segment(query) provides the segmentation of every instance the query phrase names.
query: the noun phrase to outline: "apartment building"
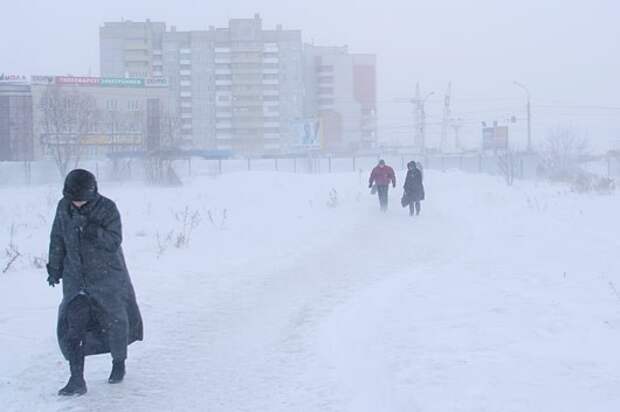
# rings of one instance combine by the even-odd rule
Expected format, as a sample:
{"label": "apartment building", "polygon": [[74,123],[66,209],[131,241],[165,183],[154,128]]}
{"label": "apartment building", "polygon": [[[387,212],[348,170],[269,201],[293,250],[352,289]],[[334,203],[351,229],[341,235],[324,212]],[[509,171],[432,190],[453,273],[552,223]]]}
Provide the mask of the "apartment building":
{"label": "apartment building", "polygon": [[100,44],[100,69],[102,76],[116,78],[130,77],[137,78],[150,78],[162,76],[162,52],[161,47],[166,27],[165,23],[148,21],[142,22],[127,21],[106,23],[100,30],[99,36]]}
{"label": "apartment building", "polygon": [[304,72],[306,92],[304,107],[305,117],[317,116],[321,126],[321,147],[327,151],[354,151],[374,148],[377,141],[377,101],[376,56],[371,54],[354,54],[349,52],[347,47],[329,47],[305,45],[304,52]]}
{"label": "apartment building", "polygon": [[[105,76],[117,76],[120,72],[132,77],[140,66],[150,76],[161,75],[169,80],[170,88],[175,98],[179,115],[182,120],[182,131],[188,146],[204,149],[229,150],[242,154],[280,153],[288,151],[298,140],[296,124],[303,118],[304,82],[301,32],[297,30],[284,30],[280,25],[273,29],[265,29],[259,14],[249,19],[231,19],[227,27],[193,31],[178,31],[173,25],[168,30],[164,23],[134,22],[106,23],[100,30],[101,60],[101,73]],[[138,45],[144,45],[139,54],[134,53]]]}

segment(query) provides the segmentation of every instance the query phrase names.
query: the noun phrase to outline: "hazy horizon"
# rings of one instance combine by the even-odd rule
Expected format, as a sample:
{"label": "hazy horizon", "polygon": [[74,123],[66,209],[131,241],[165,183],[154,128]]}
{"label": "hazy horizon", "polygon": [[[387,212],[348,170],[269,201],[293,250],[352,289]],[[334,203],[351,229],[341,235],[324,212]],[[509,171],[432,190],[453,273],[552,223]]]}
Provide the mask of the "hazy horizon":
{"label": "hazy horizon", "polygon": [[282,24],[285,28],[302,30],[303,42],[324,45],[348,45],[352,52],[373,53],[378,55],[379,131],[382,140],[404,142],[412,135],[412,106],[406,101],[414,95],[415,84],[419,81],[424,92],[435,91],[428,107],[429,141],[437,138],[440,128],[434,124],[442,118],[441,104],[448,82],[452,81],[453,115],[464,119],[466,125],[462,132],[465,142],[472,145],[479,141],[481,121],[502,121],[514,114],[519,120],[510,131],[516,146],[523,145],[525,133],[525,93],[512,83],[517,80],[527,85],[532,95],[534,142],[540,144],[551,127],[570,127],[589,137],[592,149],[605,150],[615,139],[620,140],[620,106],[617,75],[620,70],[620,29],[616,23],[620,5],[611,1],[584,2],[551,0],[542,2],[527,0],[518,3],[477,0],[466,2],[440,0],[430,4],[408,1],[356,2],[354,6],[319,0],[306,7],[267,0],[259,3],[233,0],[221,5],[209,7],[193,1],[181,0],[172,4],[159,0],[130,2],[115,0],[85,5],[73,0],[60,0],[55,2],[29,1],[4,5],[0,28],[0,53],[3,57],[0,72],[15,74],[99,74],[98,28],[105,22],[124,19],[162,21],[181,30],[196,30],[226,26],[230,18],[249,18],[259,12],[267,29]]}

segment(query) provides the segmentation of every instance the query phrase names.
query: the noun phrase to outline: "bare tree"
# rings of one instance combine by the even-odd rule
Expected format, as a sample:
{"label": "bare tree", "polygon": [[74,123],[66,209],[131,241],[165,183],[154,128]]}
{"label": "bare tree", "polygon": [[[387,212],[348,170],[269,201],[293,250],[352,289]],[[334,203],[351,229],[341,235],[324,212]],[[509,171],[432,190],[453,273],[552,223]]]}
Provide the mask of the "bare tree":
{"label": "bare tree", "polygon": [[93,96],[82,93],[75,89],[68,90],[57,86],[49,86],[42,95],[39,104],[42,114],[43,143],[49,146],[61,177],[66,175],[70,166],[74,169],[79,163],[83,147],[82,142],[86,134],[92,131],[96,128],[99,117],[95,99]]}
{"label": "bare tree", "polygon": [[172,166],[173,161],[181,156],[180,149],[182,142],[181,134],[182,124],[181,118],[177,113],[169,111],[164,111],[160,117],[159,127],[160,139],[158,148],[149,152],[146,164],[146,169],[147,179],[152,183],[176,186],[182,184]]}
{"label": "bare tree", "polygon": [[161,146],[167,148],[177,148],[181,146],[182,141],[181,137],[182,123],[181,117],[176,113],[168,111],[164,111],[160,119]]}
{"label": "bare tree", "polygon": [[514,154],[510,149],[504,152],[497,154],[497,159],[500,172],[504,178],[507,185],[511,186],[513,185],[515,176],[517,163],[517,159]]}
{"label": "bare tree", "polygon": [[543,161],[548,177],[556,179],[569,179],[579,171],[577,165],[580,156],[585,154],[587,147],[587,143],[586,139],[571,128],[559,128],[551,131],[546,142]]}

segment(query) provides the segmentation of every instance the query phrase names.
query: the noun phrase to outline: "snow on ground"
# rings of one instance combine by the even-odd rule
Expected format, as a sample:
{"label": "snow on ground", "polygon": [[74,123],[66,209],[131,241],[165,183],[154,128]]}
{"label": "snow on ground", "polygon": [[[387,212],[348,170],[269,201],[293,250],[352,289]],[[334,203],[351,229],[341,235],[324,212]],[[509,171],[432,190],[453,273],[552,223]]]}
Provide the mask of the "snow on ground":
{"label": "snow on ground", "polygon": [[[426,173],[427,200],[421,217],[411,219],[399,205],[400,189],[391,192],[391,211],[383,216],[366,188],[364,174],[303,175],[255,172],[196,178],[178,190],[101,183],[101,191],[117,202],[124,220],[124,247],[145,322],[145,341],[131,345],[127,379],[120,385],[105,384],[111,363],[107,355],[86,359],[87,396],[60,400],[55,394],[68,378],[68,369],[60,354],[55,340],[55,318],[61,290],[47,287],[44,271],[33,266],[34,257],[45,257],[52,215],[60,187],[0,188],[0,247],[9,245],[11,225],[22,256],[0,280],[0,404],[3,411],[432,411],[616,411],[620,409],[620,293],[620,285],[618,196],[580,196],[555,186],[523,181],[508,189],[499,178],[430,171]],[[179,234],[184,208],[202,218],[187,247],[178,250],[166,236]],[[336,189],[338,203],[328,207],[330,189]]]}

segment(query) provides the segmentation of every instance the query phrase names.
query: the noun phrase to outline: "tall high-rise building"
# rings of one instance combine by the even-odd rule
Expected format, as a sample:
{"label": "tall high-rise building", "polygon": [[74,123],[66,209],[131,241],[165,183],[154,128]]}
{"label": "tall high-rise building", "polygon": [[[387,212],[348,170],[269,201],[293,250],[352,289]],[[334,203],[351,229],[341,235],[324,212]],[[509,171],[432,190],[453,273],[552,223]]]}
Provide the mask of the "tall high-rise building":
{"label": "tall high-rise building", "polygon": [[162,52],[161,47],[166,27],[165,23],[147,21],[145,22],[135,22],[129,21],[105,23],[100,29],[99,37],[100,43],[100,67],[101,75],[107,77],[126,77],[145,78],[162,76]]}
{"label": "tall high-rise building", "polygon": [[369,54],[351,54],[346,47],[324,47],[305,44],[304,53],[304,72],[306,88],[304,111],[306,117],[318,116],[321,127],[321,146],[327,151],[354,151],[374,148],[377,141],[377,125],[376,56]]}
{"label": "tall high-rise building", "polygon": [[[279,26],[272,30],[264,29],[259,14],[250,19],[231,19],[227,28],[211,28],[200,31],[177,31],[174,26],[167,30],[164,23],[137,23],[131,22],[107,23],[100,29],[101,57],[101,72],[103,76],[134,75],[143,67],[147,76],[163,76],[169,79],[171,89],[175,96],[183,134],[187,143],[197,148],[227,150],[247,154],[279,153],[287,151],[298,142],[297,125],[303,118],[304,85],[303,70],[303,54],[301,32],[297,30],[284,30]],[[136,49],[139,44],[144,44],[145,48]]]}

